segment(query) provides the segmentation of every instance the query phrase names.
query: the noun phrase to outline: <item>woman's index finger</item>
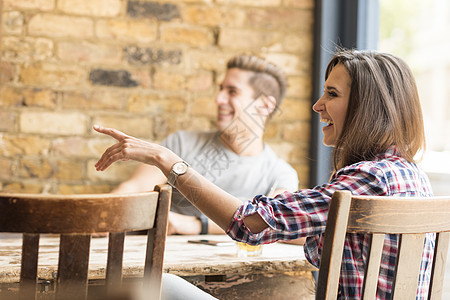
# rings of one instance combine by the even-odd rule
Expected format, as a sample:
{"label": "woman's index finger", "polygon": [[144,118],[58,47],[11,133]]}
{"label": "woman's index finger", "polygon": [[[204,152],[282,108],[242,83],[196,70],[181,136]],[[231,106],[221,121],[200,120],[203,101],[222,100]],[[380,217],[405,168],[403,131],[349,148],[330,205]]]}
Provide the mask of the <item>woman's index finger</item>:
{"label": "woman's index finger", "polygon": [[120,131],[112,128],[106,128],[98,125],[94,125],[93,128],[96,131],[100,133],[108,135],[114,138],[119,141],[124,139],[125,138],[129,136]]}

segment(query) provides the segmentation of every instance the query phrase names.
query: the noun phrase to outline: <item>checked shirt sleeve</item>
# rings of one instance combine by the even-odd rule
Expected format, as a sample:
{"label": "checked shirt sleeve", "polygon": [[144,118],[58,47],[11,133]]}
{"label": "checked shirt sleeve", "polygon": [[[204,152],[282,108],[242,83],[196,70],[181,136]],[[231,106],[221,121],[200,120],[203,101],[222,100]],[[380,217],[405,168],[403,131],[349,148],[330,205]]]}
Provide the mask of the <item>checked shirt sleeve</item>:
{"label": "checked shirt sleeve", "polygon": [[[387,194],[384,172],[370,163],[356,164],[337,171],[329,183],[314,188],[300,190],[294,193],[285,192],[273,198],[262,196],[257,196],[251,201],[244,203],[236,212],[227,233],[231,238],[251,244],[271,243],[279,240],[286,240],[307,237],[319,236],[324,233],[327,217],[329,204],[332,194],[337,190],[350,190],[353,194],[368,195],[378,195]],[[257,234],[253,234],[245,225],[243,219],[256,213],[260,215],[269,227]]]}

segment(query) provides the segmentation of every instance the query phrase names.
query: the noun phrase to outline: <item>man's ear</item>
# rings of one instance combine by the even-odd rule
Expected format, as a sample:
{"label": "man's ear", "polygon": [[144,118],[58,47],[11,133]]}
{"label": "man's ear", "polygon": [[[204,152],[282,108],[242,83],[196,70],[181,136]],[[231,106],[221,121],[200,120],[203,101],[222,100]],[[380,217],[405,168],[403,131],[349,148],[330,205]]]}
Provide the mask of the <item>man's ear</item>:
{"label": "man's ear", "polygon": [[258,107],[259,113],[263,115],[268,116],[275,110],[276,106],[276,99],[272,96],[260,96],[261,102],[262,105],[261,105]]}

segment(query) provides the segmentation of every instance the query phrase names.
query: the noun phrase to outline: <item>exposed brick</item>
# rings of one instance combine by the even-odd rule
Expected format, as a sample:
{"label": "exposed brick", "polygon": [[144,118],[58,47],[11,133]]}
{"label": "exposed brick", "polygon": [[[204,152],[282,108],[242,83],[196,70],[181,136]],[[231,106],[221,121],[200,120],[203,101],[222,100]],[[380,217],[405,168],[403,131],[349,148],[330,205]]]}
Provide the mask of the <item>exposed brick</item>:
{"label": "exposed brick", "polygon": [[212,118],[210,119],[215,119],[217,115],[217,105],[215,102],[215,96],[206,96],[202,97],[194,97],[190,103],[191,103],[190,108],[190,114],[195,117],[200,116],[206,116]]}
{"label": "exposed brick", "polygon": [[[214,100],[218,85],[223,77],[227,59],[242,52],[259,54],[278,64],[287,71],[289,80],[288,96],[265,130],[264,137],[300,173],[300,184],[307,184],[308,171],[309,125],[312,112],[310,103],[313,47],[313,31],[312,27],[314,0],[68,0],[3,0],[0,82],[0,136],[0,169],[9,169],[0,181],[0,189],[19,191],[70,193],[108,192],[120,182],[130,176],[136,165],[129,161],[115,164],[105,172],[97,172],[93,166],[103,152],[116,141],[92,130],[92,124],[97,123],[116,128],[134,136],[157,142],[176,130],[206,130],[215,128],[217,108]],[[97,75],[95,85],[90,79],[90,75]]]}
{"label": "exposed brick", "polygon": [[20,160],[18,172],[19,175],[24,178],[30,178],[47,179],[52,177],[54,173],[53,167],[47,160],[34,158],[25,158]]}
{"label": "exposed brick", "polygon": [[23,89],[15,88],[8,86],[4,86],[0,91],[0,105],[8,107],[13,106],[43,107],[44,108],[54,108],[56,105],[56,93],[48,89],[36,88],[27,88]]}
{"label": "exposed brick", "polygon": [[168,3],[149,2],[135,1],[129,0],[127,8],[127,13],[130,17],[137,18],[154,18],[161,21],[169,21],[180,18],[180,13],[177,5]]}
{"label": "exposed brick", "polygon": [[226,55],[216,50],[195,49],[190,51],[187,55],[186,61],[188,61],[190,66],[190,70],[206,69],[204,70],[224,70],[226,63],[228,58],[233,55]]}
{"label": "exposed brick", "polygon": [[307,101],[302,101],[288,98],[284,100],[282,105],[280,109],[280,113],[275,113],[273,121],[283,120],[284,122],[288,121],[292,121],[309,120],[311,115],[312,109],[312,105]]}
{"label": "exposed brick", "polygon": [[22,136],[12,135],[3,135],[0,140],[1,141],[0,148],[0,154],[9,157],[13,156],[36,155],[46,155],[49,151],[50,143],[47,139],[36,136]]}
{"label": "exposed brick", "polygon": [[66,13],[73,14],[93,16],[104,17],[114,17],[119,15],[121,7],[122,1],[118,0],[78,0],[75,2],[72,0],[57,0],[57,8],[61,10]]}
{"label": "exposed brick", "polygon": [[266,126],[264,132],[264,140],[267,142],[271,140],[275,139],[278,137],[279,125],[277,122],[270,121]]}
{"label": "exposed brick", "polygon": [[132,136],[143,138],[152,138],[152,129],[153,131],[152,120],[148,117],[140,117],[132,116],[128,117],[118,116],[104,115],[106,116],[96,116],[93,123],[107,127],[112,127]]}
{"label": "exposed brick", "polygon": [[9,86],[4,86],[0,88],[0,105],[3,107],[7,107],[20,106],[24,105],[24,98],[19,91],[19,90],[13,87]]}
{"label": "exposed brick", "polygon": [[280,6],[281,2],[281,0],[256,0],[258,1],[252,0],[216,0],[217,3],[221,4],[225,4],[234,6],[236,10],[236,5],[241,6],[246,6],[265,7],[273,7]]}
{"label": "exposed brick", "polygon": [[246,52],[250,49],[255,49],[259,50],[265,47],[272,47],[275,45],[279,45],[283,35],[280,31],[265,31],[261,30],[237,29],[223,28],[219,35],[219,46],[224,48],[237,49],[240,51],[243,49],[247,49]]}
{"label": "exposed brick", "polygon": [[41,193],[44,189],[44,184],[38,183],[28,183],[21,179],[20,182],[12,182],[6,183],[2,186],[2,190],[3,192],[16,193],[28,193],[37,194]]}
{"label": "exposed brick", "polygon": [[0,82],[3,84],[13,81],[16,73],[15,70],[14,65],[11,65],[13,64],[2,61],[0,61]]}
{"label": "exposed brick", "polygon": [[265,56],[270,61],[274,63],[284,70],[285,73],[290,75],[293,74],[297,75],[300,74],[308,74],[311,70],[311,66],[309,61],[303,59],[297,55],[291,54],[287,54],[271,53]]}
{"label": "exposed brick", "polygon": [[66,61],[78,63],[82,63],[109,64],[120,64],[122,57],[122,50],[120,46],[114,45],[96,44],[86,41],[78,41],[76,42],[62,42],[58,44],[57,51],[57,55],[61,60]]}
{"label": "exposed brick", "polygon": [[124,48],[124,56],[128,63],[135,65],[163,64],[177,65],[181,63],[182,57],[182,50],[169,50],[150,48],[143,48],[135,46],[129,46]]}
{"label": "exposed brick", "polygon": [[289,84],[289,86],[287,90],[287,96],[289,97],[293,97],[305,99],[310,99],[312,92],[312,76],[291,76],[288,78]]}
{"label": "exposed brick", "polygon": [[300,32],[290,33],[285,35],[282,40],[282,46],[285,51],[299,55],[303,57],[308,57],[304,60],[312,61],[311,57],[313,53],[313,35],[312,31],[310,32]]}
{"label": "exposed brick", "polygon": [[53,55],[53,51],[54,45],[52,40],[45,38],[40,38],[26,37],[22,38],[14,37],[4,37],[2,41],[2,54],[4,58],[9,61],[29,62],[34,61],[44,60],[49,58]]}
{"label": "exposed brick", "polygon": [[76,134],[77,135],[81,135],[86,133],[87,119],[87,115],[80,113],[47,112],[22,112],[20,116],[20,127],[22,132],[28,133],[47,134],[70,135]]}
{"label": "exposed brick", "polygon": [[111,144],[111,140],[103,139],[100,134],[97,134],[99,138],[93,139],[87,139],[80,137],[74,137],[62,138],[54,139],[52,143],[51,149],[51,154],[60,157],[65,157],[63,156],[80,158],[95,157],[99,157]]}
{"label": "exposed brick", "polygon": [[131,78],[131,74],[125,70],[113,70],[95,69],[90,72],[89,78],[91,82],[95,85],[115,86],[122,87],[135,87],[140,84]]}
{"label": "exposed brick", "polygon": [[192,27],[184,25],[167,25],[162,27],[161,32],[161,41],[168,43],[181,43],[195,47],[201,47],[214,44],[215,40],[214,36],[212,32],[206,28],[202,27]]}
{"label": "exposed brick", "polygon": [[145,68],[134,69],[130,70],[132,77],[135,81],[139,82],[139,86],[143,88],[150,88],[151,86],[152,80],[152,76],[151,69],[147,67],[143,67]]}
{"label": "exposed brick", "polygon": [[255,8],[255,9],[247,9],[247,26],[262,29],[260,28],[275,29],[286,29],[300,31],[311,31],[313,28],[313,11],[290,9],[276,8],[268,10],[268,9]]}
{"label": "exposed brick", "polygon": [[168,113],[178,113],[186,111],[186,101],[181,97],[170,96],[162,97],[151,95],[136,94],[130,96],[128,100],[127,106],[127,110],[134,113],[150,113],[153,115]]}
{"label": "exposed brick", "polygon": [[300,141],[309,142],[310,123],[307,121],[303,121],[301,122],[297,122],[289,124],[283,124],[282,133],[282,137],[284,140],[291,141],[295,143]]}
{"label": "exposed brick", "polygon": [[308,163],[309,151],[309,143],[302,141],[297,141],[297,144],[293,146],[293,151],[291,151],[288,160],[294,163],[302,163],[306,164]]}
{"label": "exposed brick", "polygon": [[105,20],[98,20],[96,24],[96,36],[103,39],[124,41],[145,43],[155,41],[157,38],[157,23],[153,21],[149,20],[138,20],[140,21],[133,20],[111,19]]}
{"label": "exposed brick", "polygon": [[94,25],[93,20],[81,17],[66,16],[51,14],[36,14],[29,19],[28,30],[31,35],[41,35],[51,37],[67,37],[86,38],[93,37],[94,31]]}
{"label": "exposed brick", "polygon": [[305,163],[291,163],[291,165],[296,171],[298,175],[299,181],[299,187],[297,188],[301,189],[310,188],[309,179],[309,170],[310,170],[308,161]]}
{"label": "exposed brick", "polygon": [[[16,116],[14,112],[8,111],[0,111],[0,131],[2,131],[11,132],[15,130],[15,124]],[[1,98],[1,94],[0,96]]]}
{"label": "exposed brick", "polygon": [[125,106],[125,101],[127,94],[121,91],[103,90],[97,89],[92,91],[78,92],[62,92],[61,107],[64,108],[86,110],[94,109],[99,110],[122,110]]}
{"label": "exposed brick", "polygon": [[210,72],[199,72],[199,73],[191,75],[187,78],[186,88],[191,91],[194,91],[198,92],[210,90],[213,86],[213,74]]}
{"label": "exposed brick", "polygon": [[284,6],[288,7],[292,7],[310,10],[314,9],[315,4],[314,6],[315,1],[313,0],[284,0],[283,3]]}
{"label": "exposed brick", "polygon": [[185,87],[185,83],[186,79],[184,75],[178,73],[172,72],[166,72],[161,69],[160,69],[155,72],[155,73],[153,77],[153,85],[155,89],[166,90],[183,90]]}
{"label": "exposed brick", "polygon": [[55,5],[54,6],[55,1],[53,0],[3,0],[3,8],[6,9],[10,8],[33,9],[38,9],[42,11],[46,11],[54,9]]}
{"label": "exposed brick", "polygon": [[69,87],[76,87],[80,85],[80,83],[84,81],[86,76],[85,71],[79,67],[74,65],[66,66],[58,64],[37,63],[35,64],[23,66],[20,71],[20,81],[24,84],[43,86],[62,87],[60,86]]}
{"label": "exposed brick", "polygon": [[210,4],[214,2],[216,0],[200,0],[202,1],[196,0],[178,0],[177,2],[189,3],[193,3],[198,4],[200,2],[206,4]]}
{"label": "exposed brick", "polygon": [[87,175],[88,179],[95,183],[102,182],[106,182],[115,183],[116,186],[122,181],[128,179],[135,170],[138,165],[138,163],[134,161],[128,161],[124,162],[120,161],[116,162],[109,167],[105,170],[100,172],[95,169],[94,165],[99,160],[95,159],[96,160],[89,160],[87,166]]}
{"label": "exposed brick", "polygon": [[67,184],[60,184],[57,189],[57,194],[94,194],[107,193],[111,191],[113,189],[108,185],[101,185],[83,184],[79,185],[75,184],[71,185]]}
{"label": "exposed brick", "polygon": [[2,170],[0,173],[0,180],[7,180],[11,178],[13,176],[12,171],[12,161],[9,159],[0,157],[0,170]]}
{"label": "exposed brick", "polygon": [[83,177],[83,163],[79,161],[69,160],[60,160],[56,162],[56,168],[55,173],[53,177],[60,180],[81,180]]}
{"label": "exposed brick", "polygon": [[22,33],[24,30],[24,17],[22,13],[17,11],[9,11],[11,12],[6,12],[2,14],[2,30],[4,34],[13,34],[17,35]]}
{"label": "exposed brick", "polygon": [[25,89],[23,92],[24,99],[25,101],[25,106],[32,107],[36,107],[49,108],[51,109],[56,107],[56,93],[53,91],[47,89],[37,88],[31,88],[29,89]]}
{"label": "exposed brick", "polygon": [[308,149],[300,145],[296,145],[289,142],[283,141],[281,142],[275,143],[271,143],[270,145],[274,151],[280,157],[288,161],[293,162],[298,162],[298,157],[302,158],[303,159],[308,156]]}
{"label": "exposed brick", "polygon": [[221,26],[240,27],[244,25],[246,20],[246,13],[244,9],[237,9],[232,6],[218,6],[193,5],[189,6],[186,6],[183,11],[183,20],[188,23],[196,25],[213,26]]}

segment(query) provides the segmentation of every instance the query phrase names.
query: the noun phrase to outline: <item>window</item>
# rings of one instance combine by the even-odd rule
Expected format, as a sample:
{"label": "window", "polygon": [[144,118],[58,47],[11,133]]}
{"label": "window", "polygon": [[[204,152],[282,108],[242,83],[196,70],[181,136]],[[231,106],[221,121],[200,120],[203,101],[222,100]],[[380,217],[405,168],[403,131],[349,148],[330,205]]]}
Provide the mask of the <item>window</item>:
{"label": "window", "polygon": [[450,194],[450,142],[450,41],[449,37],[450,27],[450,0],[380,0],[380,32],[378,50],[395,54],[403,58],[410,66],[415,76],[422,105],[427,141],[427,150],[421,165],[429,175],[435,195]]}

